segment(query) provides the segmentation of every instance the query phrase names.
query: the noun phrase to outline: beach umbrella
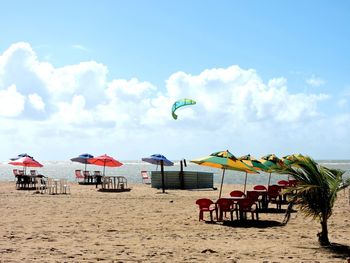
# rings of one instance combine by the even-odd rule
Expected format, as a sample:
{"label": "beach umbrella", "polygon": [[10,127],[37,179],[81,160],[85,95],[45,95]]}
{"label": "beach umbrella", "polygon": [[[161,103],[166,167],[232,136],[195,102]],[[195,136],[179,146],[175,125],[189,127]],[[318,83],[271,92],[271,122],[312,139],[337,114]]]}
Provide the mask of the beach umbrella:
{"label": "beach umbrella", "polygon": [[[239,160],[248,165],[251,167],[253,167],[255,170],[266,171],[269,169],[265,166],[258,160],[253,157],[252,158],[250,154],[246,155],[245,155],[238,158]],[[245,193],[247,180],[247,173],[246,171],[245,179],[244,190],[243,192]]]}
{"label": "beach umbrella", "polygon": [[[281,158],[282,162],[283,160],[284,165],[288,166],[292,166],[297,167],[299,166],[294,163],[299,160],[301,159],[299,158],[304,158],[304,156],[303,155],[299,153],[300,154],[293,154],[287,155]],[[288,174],[288,176],[288,181],[290,178]]]}
{"label": "beach umbrella", "polygon": [[174,163],[167,159],[164,155],[158,154],[154,154],[149,157],[142,158],[142,162],[143,161],[153,164],[162,166],[161,167],[161,171],[162,185],[162,192],[165,193],[164,176],[164,166],[173,166],[174,164]]}
{"label": "beach umbrella", "polygon": [[299,153],[300,154],[293,154],[287,155],[281,158],[281,159],[285,165],[292,165],[293,167],[294,162],[298,160],[303,157],[304,157],[303,155]]}
{"label": "beach umbrella", "polygon": [[21,153],[23,154],[18,154],[17,157],[10,158],[11,161],[14,161],[22,157],[27,157],[34,158],[26,153]]}
{"label": "beach umbrella", "polygon": [[105,154],[97,157],[91,158],[88,159],[88,163],[91,164],[97,165],[99,166],[103,166],[103,177],[105,174],[105,167],[118,167],[123,165],[122,163],[112,157]]}
{"label": "beach umbrella", "polygon": [[84,167],[85,172],[87,170],[86,167],[87,169],[87,164],[89,164],[88,160],[91,158],[95,157],[94,156],[90,154],[86,153],[82,154],[81,154],[77,157],[76,157],[69,159],[74,162],[77,162],[85,164],[85,169]]}
{"label": "beach umbrella", "polygon": [[258,173],[254,168],[244,163],[236,158],[232,153],[227,150],[223,151],[215,152],[208,156],[197,159],[191,160],[191,162],[201,165],[217,168],[221,169],[223,170],[220,189],[219,195],[219,199],[221,197],[222,187],[225,173],[226,169],[239,171],[249,173]]}
{"label": "beach umbrella", "polygon": [[268,186],[270,185],[271,175],[272,171],[273,173],[274,168],[279,168],[284,166],[284,165],[283,161],[274,154],[270,154],[263,156],[259,161],[265,166],[268,168],[268,169],[265,171],[269,173]]}
{"label": "beach umbrella", "polygon": [[43,167],[43,165],[34,159],[34,158],[26,156],[27,157],[22,157],[20,158],[9,162],[9,164],[17,166],[23,166],[24,172],[25,175],[26,173],[26,168],[29,167]]}

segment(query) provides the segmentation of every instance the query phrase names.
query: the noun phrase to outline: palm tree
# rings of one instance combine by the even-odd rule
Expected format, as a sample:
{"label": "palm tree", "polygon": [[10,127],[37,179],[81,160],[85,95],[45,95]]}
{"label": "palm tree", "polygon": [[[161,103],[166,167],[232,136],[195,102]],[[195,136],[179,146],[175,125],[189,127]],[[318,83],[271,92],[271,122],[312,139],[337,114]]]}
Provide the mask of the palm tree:
{"label": "palm tree", "polygon": [[319,165],[311,158],[307,156],[299,156],[293,161],[292,165],[281,168],[276,168],[276,172],[290,175],[291,176],[298,181],[297,186],[286,191],[293,194],[291,201],[298,206],[305,215],[320,221],[321,227],[321,231],[318,235],[319,243],[326,246],[331,245],[328,236],[328,220],[332,214],[333,206],[337,197],[337,192],[350,185],[350,177],[345,183],[342,179],[344,171],[336,169],[332,169]]}

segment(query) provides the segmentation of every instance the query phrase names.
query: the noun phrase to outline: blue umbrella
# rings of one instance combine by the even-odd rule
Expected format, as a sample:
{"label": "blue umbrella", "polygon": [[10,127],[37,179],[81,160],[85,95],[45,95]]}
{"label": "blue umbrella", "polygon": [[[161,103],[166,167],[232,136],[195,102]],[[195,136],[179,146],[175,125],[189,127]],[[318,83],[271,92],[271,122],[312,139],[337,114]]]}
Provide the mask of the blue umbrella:
{"label": "blue umbrella", "polygon": [[164,166],[172,166],[175,164],[169,160],[164,156],[160,154],[154,154],[149,157],[143,158],[142,157],[142,161],[144,161],[153,164],[160,165],[161,167],[162,185],[162,192],[165,193],[164,180]]}
{"label": "blue umbrella", "polygon": [[77,157],[69,159],[74,162],[77,162],[85,164],[85,170],[86,172],[86,167],[89,162],[88,163],[88,159],[93,158],[94,156],[90,154],[87,153],[81,154]]}

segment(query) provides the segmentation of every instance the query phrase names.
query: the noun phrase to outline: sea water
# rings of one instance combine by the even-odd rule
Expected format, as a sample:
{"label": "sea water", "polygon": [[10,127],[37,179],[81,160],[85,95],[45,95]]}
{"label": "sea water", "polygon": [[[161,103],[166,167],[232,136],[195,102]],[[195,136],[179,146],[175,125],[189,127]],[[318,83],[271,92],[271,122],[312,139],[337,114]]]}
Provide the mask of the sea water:
{"label": "sea water", "polygon": [[[141,170],[151,171],[160,170],[160,167],[155,165],[136,160],[137,161],[122,161],[123,165],[119,167],[105,167],[105,175],[123,176],[127,177],[128,183],[142,183]],[[84,170],[84,164],[68,161],[42,161],[43,167],[41,168],[27,168],[28,174],[30,169],[36,169],[39,173],[48,177],[59,178],[65,178],[71,181],[75,181],[75,170],[77,169]],[[198,165],[193,163],[187,162],[187,167],[183,167],[185,171],[193,171],[212,172],[214,175],[214,182],[217,186],[221,181],[223,170]],[[345,171],[343,178],[347,178],[350,177],[350,160],[322,160],[317,162],[327,167],[340,169]],[[225,171],[224,182],[226,184],[244,184],[246,174],[242,172],[227,170]],[[22,166],[15,166],[4,163],[0,163],[0,181],[14,181],[13,169],[22,169]],[[262,184],[266,185],[270,174],[262,172],[258,174],[247,174],[247,184]],[[273,174],[271,176],[271,184],[275,183],[279,180],[287,179],[287,175]],[[175,161],[175,165],[170,167],[164,167],[164,171],[180,171],[180,163]],[[103,167],[94,165],[87,165],[87,170],[92,171],[99,171],[103,172]]]}

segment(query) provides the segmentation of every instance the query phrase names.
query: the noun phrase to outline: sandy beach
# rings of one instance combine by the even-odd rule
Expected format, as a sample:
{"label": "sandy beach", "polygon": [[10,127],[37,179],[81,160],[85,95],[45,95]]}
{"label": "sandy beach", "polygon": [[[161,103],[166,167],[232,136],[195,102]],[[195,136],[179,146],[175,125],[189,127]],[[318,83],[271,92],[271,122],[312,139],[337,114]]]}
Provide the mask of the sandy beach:
{"label": "sandy beach", "polygon": [[[319,248],[316,235],[320,228],[319,224],[297,212],[292,214],[290,221],[286,226],[280,226],[285,214],[271,213],[260,214],[260,223],[247,225],[198,222],[196,199],[205,197],[217,199],[218,191],[208,190],[195,191],[181,190],[168,190],[166,194],[161,194],[159,189],[152,189],[149,185],[133,184],[131,192],[113,193],[98,192],[94,186],[83,186],[71,182],[71,195],[59,195],[37,194],[33,191],[15,190],[14,182],[0,182],[0,262],[178,262],[346,262],[346,258],[350,256],[350,209],[347,192],[340,192],[329,225],[329,237],[331,242],[338,244],[336,249]],[[231,190],[243,188],[239,185],[224,185],[223,195],[228,195]]]}

